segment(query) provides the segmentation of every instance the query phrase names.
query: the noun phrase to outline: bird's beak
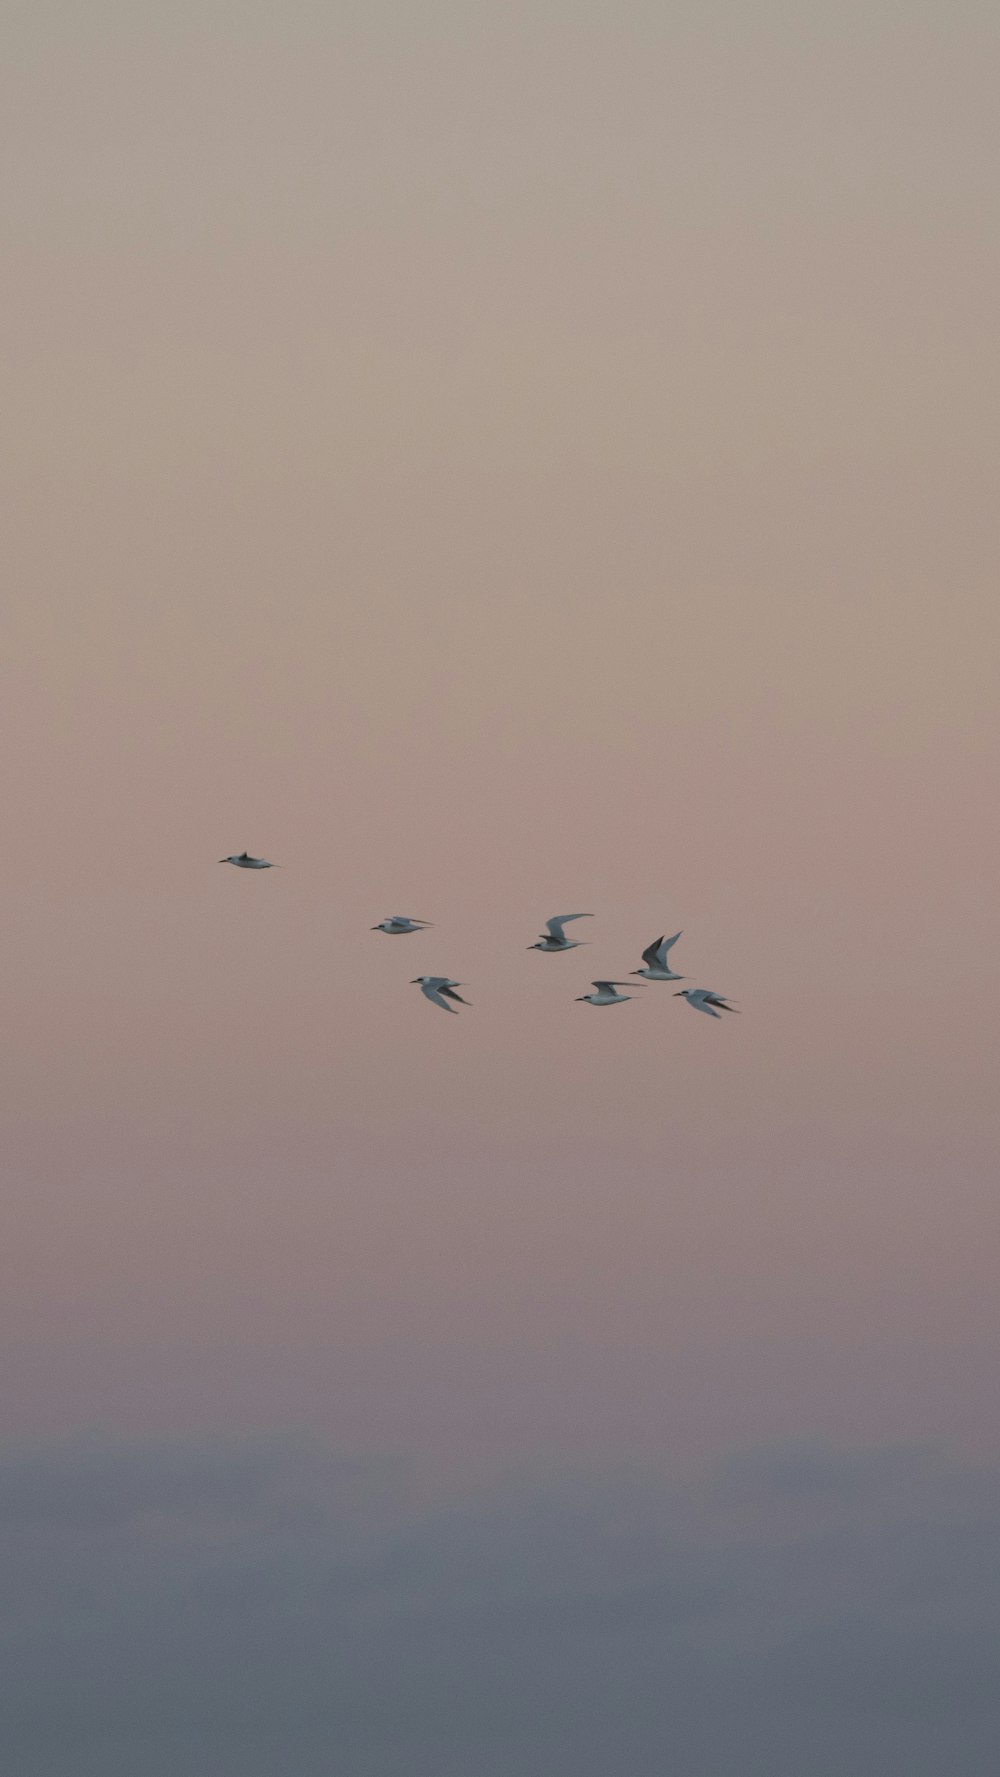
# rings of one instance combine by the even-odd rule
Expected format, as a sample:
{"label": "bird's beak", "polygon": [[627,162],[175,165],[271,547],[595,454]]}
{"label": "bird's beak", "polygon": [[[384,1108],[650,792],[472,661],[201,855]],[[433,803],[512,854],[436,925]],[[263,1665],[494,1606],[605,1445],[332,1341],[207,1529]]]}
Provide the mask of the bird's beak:
{"label": "bird's beak", "polygon": [[421,978],[414,978],[410,984],[420,984]]}
{"label": "bird's beak", "polygon": [[672,997],[685,997],[685,990],[680,990]]}

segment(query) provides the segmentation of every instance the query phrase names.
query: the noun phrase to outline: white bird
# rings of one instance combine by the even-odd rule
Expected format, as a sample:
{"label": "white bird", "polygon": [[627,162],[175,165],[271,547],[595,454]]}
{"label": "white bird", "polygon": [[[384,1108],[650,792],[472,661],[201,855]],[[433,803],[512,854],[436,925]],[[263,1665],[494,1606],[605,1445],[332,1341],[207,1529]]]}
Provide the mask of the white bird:
{"label": "white bird", "polygon": [[673,997],[684,997],[692,1008],[715,1018],[721,1017],[721,1011],[738,1012],[738,1008],[728,1004],[727,999],[703,988],[693,990],[683,990]]}
{"label": "white bird", "polygon": [[413,919],[406,916],[389,916],[370,930],[379,931],[393,935],[398,935],[420,931],[432,923],[423,920]]}
{"label": "white bird", "polygon": [[449,978],[432,976],[415,978],[411,983],[420,985],[424,996],[432,1003],[449,1013],[454,1013],[455,1008],[447,1002],[453,999],[463,1005],[470,1005],[454,989],[462,984]]}
{"label": "white bird", "polygon": [[597,991],[594,993],[578,997],[578,1003],[582,1001],[597,1006],[603,1006],[622,1003],[630,999],[632,995],[619,994],[616,990],[620,987],[630,984],[610,981],[594,981],[592,984]]}
{"label": "white bird", "polygon": [[230,856],[218,861],[222,863],[227,863],[243,869],[259,870],[274,867],[268,860],[252,856],[246,852],[242,854]]}
{"label": "white bird", "polygon": [[651,981],[670,981],[684,978],[671,970],[667,960],[668,954],[683,933],[679,932],[670,938],[662,937],[641,953],[646,967],[632,971],[632,975],[636,975]]}
{"label": "white bird", "polygon": [[528,948],[551,953],[579,946],[581,941],[566,938],[563,928],[566,924],[577,919],[592,916],[588,912],[554,917],[546,921],[547,931],[540,936],[539,940]]}

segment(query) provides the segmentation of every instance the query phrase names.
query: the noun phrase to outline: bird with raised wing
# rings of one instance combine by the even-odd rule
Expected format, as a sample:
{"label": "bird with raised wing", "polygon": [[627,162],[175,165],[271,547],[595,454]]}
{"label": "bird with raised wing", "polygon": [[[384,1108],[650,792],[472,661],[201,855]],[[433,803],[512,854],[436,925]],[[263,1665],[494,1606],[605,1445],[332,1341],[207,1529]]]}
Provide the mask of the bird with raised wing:
{"label": "bird with raised wing", "polygon": [[598,1006],[605,1006],[623,1003],[633,997],[631,994],[620,994],[616,990],[631,983],[604,981],[595,981],[591,984],[597,991],[591,994],[577,997],[578,1003],[583,1002]]}
{"label": "bird with raised wing", "polygon": [[400,935],[417,932],[429,926],[431,922],[410,918],[406,916],[390,916],[370,929],[393,935]]}
{"label": "bird with raised wing", "polygon": [[693,990],[683,990],[673,997],[684,997],[689,1005],[695,1010],[717,1018],[721,1016],[721,1011],[738,1012],[738,1008],[728,1003],[726,998],[703,988]]}
{"label": "bird with raised wing", "polygon": [[593,916],[588,913],[578,913],[570,915],[556,916],[546,922],[547,929],[534,944],[527,948],[550,953],[563,951],[579,946],[582,941],[567,938],[564,931],[565,925],[580,918]]}
{"label": "bird with raised wing", "polygon": [[650,981],[670,981],[684,978],[671,970],[668,960],[668,954],[683,933],[679,932],[670,938],[662,937],[651,944],[641,953],[645,967],[631,972],[633,976],[639,976]]}
{"label": "bird with raised wing", "polygon": [[218,862],[230,864],[242,869],[258,870],[276,867],[268,860],[252,856],[246,852],[242,854],[228,856]]}
{"label": "bird with raised wing", "polygon": [[471,1002],[467,1002],[454,990],[462,984],[447,977],[417,977],[410,983],[420,985],[423,994],[431,1003],[450,1013],[454,1013],[455,1007],[448,1001],[456,1001],[460,1004],[468,1006]]}

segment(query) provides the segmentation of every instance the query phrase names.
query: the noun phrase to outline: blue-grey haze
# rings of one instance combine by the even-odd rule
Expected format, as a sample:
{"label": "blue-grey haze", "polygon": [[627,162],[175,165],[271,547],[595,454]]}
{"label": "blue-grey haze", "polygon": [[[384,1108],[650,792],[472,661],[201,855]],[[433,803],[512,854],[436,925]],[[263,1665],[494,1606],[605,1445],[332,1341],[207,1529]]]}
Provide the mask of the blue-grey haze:
{"label": "blue-grey haze", "polygon": [[532,1777],[914,1777],[987,1777],[1000,1741],[1000,1470],[917,1446],[851,1449],[815,1442],[736,1452],[692,1479],[650,1469],[521,1472],[433,1501],[392,1461],[339,1456],[309,1440],[277,1439],[126,1442],[93,1438],[7,1450],[0,1461],[3,1675],[0,1690],[0,1769],[26,1777]]}

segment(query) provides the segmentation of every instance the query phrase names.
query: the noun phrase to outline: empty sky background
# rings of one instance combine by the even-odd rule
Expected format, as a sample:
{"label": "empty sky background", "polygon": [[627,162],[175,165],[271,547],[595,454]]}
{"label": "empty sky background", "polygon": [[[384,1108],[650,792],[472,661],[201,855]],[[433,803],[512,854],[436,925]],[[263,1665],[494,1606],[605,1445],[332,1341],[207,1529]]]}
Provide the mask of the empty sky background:
{"label": "empty sky background", "polygon": [[[522,3],[7,0],[2,19],[5,583],[2,613],[4,1044],[0,1512],[13,1572],[5,1639],[27,1702],[0,1725],[23,1777],[258,1777],[350,1767],[360,1777],[660,1775],[683,1696],[683,1777],[981,1776],[998,1732],[982,1664],[999,1608],[967,1551],[998,1535],[997,700],[998,220],[995,123],[1000,24],[987,3]],[[652,986],[612,1013],[573,1004],[592,976],[633,969],[650,938],[682,927],[674,965],[744,1008],[720,1025]],[[218,1671],[192,1628],[223,1541],[230,1598],[267,1597],[254,1650]],[[744,1464],[758,1515],[691,1527],[689,1504]],[[588,908],[588,949],[548,958],[525,949],[549,913]],[[408,982],[423,971],[457,976],[474,1005],[446,1020]],[[373,1481],[381,1518],[333,1508],[340,1468]],[[815,1517],[764,1523],[793,1467]],[[392,911],[434,920],[425,936],[390,941],[367,928]],[[573,1527],[540,1581],[538,1513]],[[246,846],[286,868],[244,876],[215,861]],[[897,1504],[916,1489],[926,1533],[902,1548]],[[605,1518],[642,1549],[602,1567]],[[34,1488],[54,1502],[26,1539],[17,1527]],[[533,1652],[498,1651],[525,1608]],[[929,1592],[913,1564],[922,1545],[943,1549]],[[509,1569],[527,1575],[517,1609],[495,1588]],[[588,1611],[617,1652],[594,1661]],[[96,1526],[76,1500],[120,1498]],[[646,1586],[623,1627],[619,1593]],[[946,1697],[921,1674],[958,1673]]]}

